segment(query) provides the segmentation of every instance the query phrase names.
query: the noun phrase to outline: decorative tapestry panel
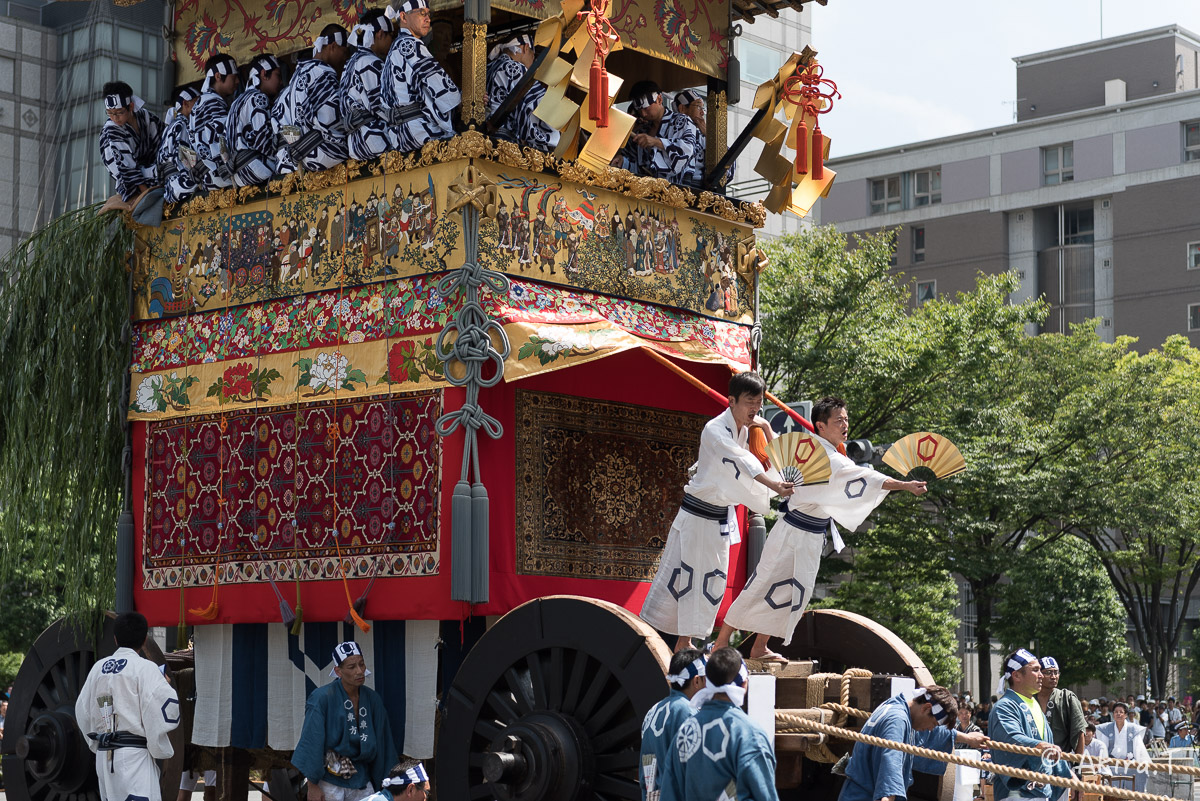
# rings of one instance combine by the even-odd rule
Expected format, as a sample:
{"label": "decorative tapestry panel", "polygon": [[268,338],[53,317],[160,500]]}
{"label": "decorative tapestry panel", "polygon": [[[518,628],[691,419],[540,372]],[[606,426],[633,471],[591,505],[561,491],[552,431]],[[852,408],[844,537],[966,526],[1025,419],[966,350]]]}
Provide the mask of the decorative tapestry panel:
{"label": "decorative tapestry panel", "polygon": [[705,416],[558,394],[516,391],[516,530],[517,570],[518,574],[643,581],[652,579],[668,531],[681,502],[688,469],[696,457]]}
{"label": "decorative tapestry panel", "polygon": [[438,503],[441,451],[433,426],[442,409],[440,390],[264,410],[246,409],[225,414],[180,418],[147,424],[147,502],[143,560],[145,590],[211,584],[215,568],[220,584],[338,579],[343,568],[348,579],[436,574],[438,570]]}

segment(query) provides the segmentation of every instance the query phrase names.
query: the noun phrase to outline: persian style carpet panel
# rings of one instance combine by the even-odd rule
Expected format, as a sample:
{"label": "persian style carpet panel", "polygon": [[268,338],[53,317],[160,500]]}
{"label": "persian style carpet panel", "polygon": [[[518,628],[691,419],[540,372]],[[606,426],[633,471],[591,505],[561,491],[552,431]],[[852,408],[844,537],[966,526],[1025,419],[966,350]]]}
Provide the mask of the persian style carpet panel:
{"label": "persian style carpet panel", "polygon": [[688,468],[696,458],[701,430],[707,419],[699,415],[548,393],[521,391],[516,392],[516,530],[517,572],[524,574],[641,581],[651,579],[672,520],[680,505]]}
{"label": "persian style carpet panel", "polygon": [[144,589],[209,585],[215,568],[221,584],[324,579],[355,578],[436,574],[439,562],[437,501],[440,481],[441,446],[433,427],[442,407],[440,390],[419,393],[362,398],[174,419],[147,424],[146,535],[144,539]]}

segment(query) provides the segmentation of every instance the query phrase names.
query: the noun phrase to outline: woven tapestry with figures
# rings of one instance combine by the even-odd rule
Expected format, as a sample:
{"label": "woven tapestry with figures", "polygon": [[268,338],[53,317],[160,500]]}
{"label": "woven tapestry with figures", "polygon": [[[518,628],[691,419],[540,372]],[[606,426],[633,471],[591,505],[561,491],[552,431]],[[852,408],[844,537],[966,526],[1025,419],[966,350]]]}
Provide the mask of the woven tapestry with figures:
{"label": "woven tapestry with figures", "polygon": [[652,579],[672,521],[681,503],[688,468],[696,459],[705,416],[564,395],[527,391],[516,391],[516,528],[517,572],[522,574],[643,581]]}
{"label": "woven tapestry with figures", "polygon": [[349,578],[427,575],[438,573],[438,500],[441,450],[434,426],[442,407],[440,391],[301,405],[176,419],[147,424],[147,480],[144,549],[144,589],[160,589],[211,584],[214,567],[221,584],[340,578],[339,557]]}

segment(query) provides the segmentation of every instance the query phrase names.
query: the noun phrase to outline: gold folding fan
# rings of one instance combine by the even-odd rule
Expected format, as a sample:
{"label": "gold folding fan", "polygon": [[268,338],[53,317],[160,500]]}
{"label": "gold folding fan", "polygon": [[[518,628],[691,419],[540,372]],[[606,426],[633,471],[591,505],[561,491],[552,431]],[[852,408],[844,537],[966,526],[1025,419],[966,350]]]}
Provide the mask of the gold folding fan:
{"label": "gold folding fan", "polygon": [[831,473],[831,466],[824,448],[813,435],[807,432],[790,432],[777,437],[766,445],[766,451],[772,466],[776,468],[786,481],[807,486],[828,483]]}
{"label": "gold folding fan", "polygon": [[966,470],[967,466],[959,450],[950,440],[939,434],[928,432],[918,432],[906,436],[894,443],[884,455],[882,461],[903,476],[919,480],[928,480],[945,478]]}

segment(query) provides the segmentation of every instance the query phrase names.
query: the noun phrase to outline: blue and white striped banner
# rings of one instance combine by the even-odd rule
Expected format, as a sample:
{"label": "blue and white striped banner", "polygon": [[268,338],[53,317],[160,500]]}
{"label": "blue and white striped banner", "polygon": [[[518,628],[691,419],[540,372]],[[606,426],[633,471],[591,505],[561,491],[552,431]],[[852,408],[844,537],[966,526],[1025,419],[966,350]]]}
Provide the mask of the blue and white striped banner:
{"label": "blue and white striped banner", "polygon": [[292,635],[283,623],[197,626],[194,633],[196,702],[192,741],[202,746],[294,750],[302,728],[306,699],[316,688],[336,679],[328,677],[337,643],[354,639],[362,648],[367,667],[373,672],[365,682],[382,696],[399,753],[424,760],[433,756],[439,633],[439,621],[372,621],[371,632],[363,633],[355,626],[342,623],[305,623],[299,636]]}

